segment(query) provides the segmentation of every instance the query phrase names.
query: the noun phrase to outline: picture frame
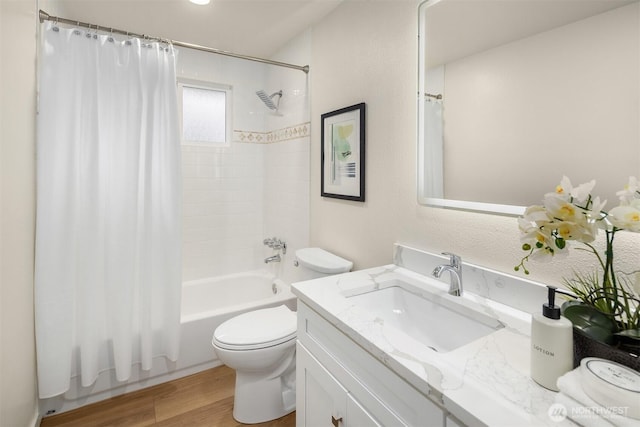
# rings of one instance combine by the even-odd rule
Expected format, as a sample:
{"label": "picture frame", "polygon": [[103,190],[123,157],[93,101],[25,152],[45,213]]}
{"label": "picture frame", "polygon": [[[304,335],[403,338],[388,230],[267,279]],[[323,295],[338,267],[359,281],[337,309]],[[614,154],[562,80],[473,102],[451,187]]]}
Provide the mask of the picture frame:
{"label": "picture frame", "polygon": [[366,106],[364,102],[330,112],[321,115],[321,196],[325,197],[362,202],[365,202],[365,128]]}

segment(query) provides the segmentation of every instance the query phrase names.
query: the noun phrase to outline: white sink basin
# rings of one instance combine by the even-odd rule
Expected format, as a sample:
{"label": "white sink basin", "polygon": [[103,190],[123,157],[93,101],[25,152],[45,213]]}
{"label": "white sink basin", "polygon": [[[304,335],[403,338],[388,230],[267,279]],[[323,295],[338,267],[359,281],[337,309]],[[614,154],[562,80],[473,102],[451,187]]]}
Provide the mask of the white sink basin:
{"label": "white sink basin", "polygon": [[436,295],[431,295],[427,292],[416,291],[414,286],[398,280],[394,281],[381,288],[354,295],[346,296],[349,300],[379,318],[386,326],[390,326],[399,330],[438,352],[448,352],[489,334],[503,327],[501,323],[489,316],[455,304]]}

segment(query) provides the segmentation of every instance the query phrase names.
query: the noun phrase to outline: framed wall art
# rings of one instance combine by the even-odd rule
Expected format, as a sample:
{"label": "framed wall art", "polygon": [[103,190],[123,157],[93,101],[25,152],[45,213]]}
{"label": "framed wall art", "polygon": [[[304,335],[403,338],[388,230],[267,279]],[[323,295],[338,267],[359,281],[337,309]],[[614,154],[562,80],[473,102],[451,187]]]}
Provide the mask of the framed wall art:
{"label": "framed wall art", "polygon": [[365,198],[365,102],[321,115],[321,196],[356,201],[364,202]]}

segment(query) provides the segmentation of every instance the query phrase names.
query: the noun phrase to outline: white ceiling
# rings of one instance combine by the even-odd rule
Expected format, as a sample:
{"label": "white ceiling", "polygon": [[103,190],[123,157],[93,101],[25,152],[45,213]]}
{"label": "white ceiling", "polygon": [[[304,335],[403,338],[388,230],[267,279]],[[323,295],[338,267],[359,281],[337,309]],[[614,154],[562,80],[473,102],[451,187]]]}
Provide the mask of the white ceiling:
{"label": "white ceiling", "polygon": [[296,36],[325,16],[340,4],[342,0],[212,0],[209,5],[199,6],[191,3],[187,0],[39,0],[39,8],[51,15],[151,36],[187,42],[229,51],[240,54],[268,58],[289,40]]}
{"label": "white ceiling", "polygon": [[427,19],[426,53],[429,66],[436,66],[478,52],[580,20],[639,1],[636,0],[478,0],[447,0],[433,3],[425,11]]}

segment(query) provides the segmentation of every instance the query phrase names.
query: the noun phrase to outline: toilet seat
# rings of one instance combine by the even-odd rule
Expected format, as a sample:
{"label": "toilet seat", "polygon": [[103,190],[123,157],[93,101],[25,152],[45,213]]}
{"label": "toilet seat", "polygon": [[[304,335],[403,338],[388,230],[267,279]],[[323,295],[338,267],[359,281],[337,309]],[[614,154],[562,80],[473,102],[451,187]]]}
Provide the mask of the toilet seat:
{"label": "toilet seat", "polygon": [[297,321],[296,313],[291,311],[285,304],[277,307],[257,310],[245,313],[223,322],[215,331],[213,337],[213,344],[224,349],[242,351],[270,347],[295,339],[296,335]]}

